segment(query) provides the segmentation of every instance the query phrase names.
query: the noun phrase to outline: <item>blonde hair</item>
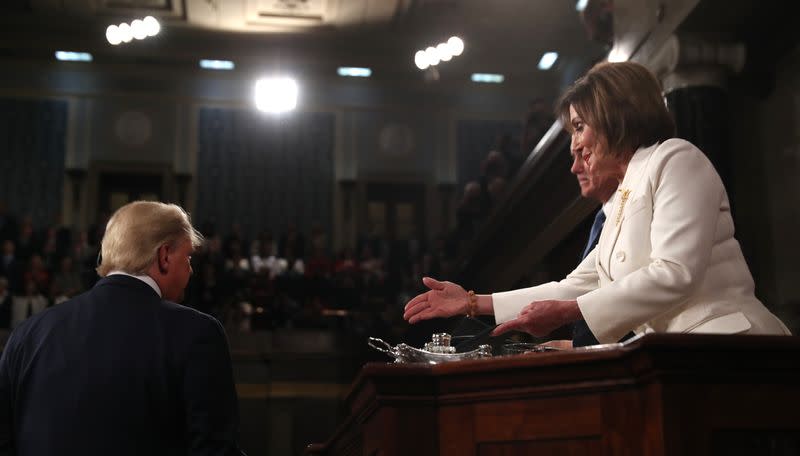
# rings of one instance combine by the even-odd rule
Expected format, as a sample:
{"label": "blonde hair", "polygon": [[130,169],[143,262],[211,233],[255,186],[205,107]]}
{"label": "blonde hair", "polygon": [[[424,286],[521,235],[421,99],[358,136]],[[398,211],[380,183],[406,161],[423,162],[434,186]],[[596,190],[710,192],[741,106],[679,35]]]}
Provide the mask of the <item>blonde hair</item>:
{"label": "blonde hair", "polygon": [[557,113],[566,129],[571,133],[573,128],[570,119],[570,105],[584,122],[606,139],[609,149],[609,155],[624,158],[622,155],[635,152],[639,147],[646,146],[671,138],[675,135],[675,124],[665,104],[660,83],[657,79],[645,66],[632,62],[621,62],[615,63],[603,62],[594,66],[587,74],[576,81],[562,96],[557,105]]}
{"label": "blonde hair", "polygon": [[156,259],[158,248],[165,244],[172,246],[187,238],[195,248],[203,243],[203,236],[192,227],[189,215],[178,205],[147,201],[136,201],[119,208],[109,219],[101,245],[101,263],[97,268],[98,275],[105,277],[111,271],[117,270],[132,274],[144,274]]}

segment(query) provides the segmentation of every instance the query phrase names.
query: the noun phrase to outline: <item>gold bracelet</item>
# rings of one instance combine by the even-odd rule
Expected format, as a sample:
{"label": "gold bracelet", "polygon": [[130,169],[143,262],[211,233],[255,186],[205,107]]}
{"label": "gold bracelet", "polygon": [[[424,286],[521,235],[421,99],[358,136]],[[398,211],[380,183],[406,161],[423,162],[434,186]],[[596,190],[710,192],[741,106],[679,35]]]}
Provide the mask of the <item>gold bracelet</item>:
{"label": "gold bracelet", "polygon": [[468,290],[468,302],[466,308],[466,315],[472,318],[474,318],[477,314],[478,307],[477,302],[477,298],[473,290]]}

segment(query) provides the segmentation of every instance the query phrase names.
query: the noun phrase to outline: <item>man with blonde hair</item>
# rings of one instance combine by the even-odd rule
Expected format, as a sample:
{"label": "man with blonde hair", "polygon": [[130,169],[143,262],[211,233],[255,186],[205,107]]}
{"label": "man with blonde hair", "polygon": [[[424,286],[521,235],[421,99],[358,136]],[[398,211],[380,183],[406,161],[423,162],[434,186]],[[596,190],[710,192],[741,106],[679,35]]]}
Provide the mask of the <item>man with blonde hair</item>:
{"label": "man with blonde hair", "polygon": [[178,304],[192,272],[190,262],[192,250],[202,242],[202,236],[193,228],[187,214],[177,205],[139,201],[122,206],[109,220],[101,247],[101,261],[97,270],[102,278],[91,290],[26,320],[12,333],[0,360],[0,454],[35,455],[243,455],[236,442],[238,430],[238,406],[233,382],[230,355],[223,328],[214,318]]}

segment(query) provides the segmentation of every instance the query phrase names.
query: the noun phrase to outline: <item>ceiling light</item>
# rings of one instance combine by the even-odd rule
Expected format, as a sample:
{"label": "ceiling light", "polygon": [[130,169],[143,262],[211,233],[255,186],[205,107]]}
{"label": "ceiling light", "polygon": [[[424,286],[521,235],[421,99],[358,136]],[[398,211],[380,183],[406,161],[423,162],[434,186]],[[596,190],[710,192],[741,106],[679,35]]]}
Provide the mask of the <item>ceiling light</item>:
{"label": "ceiling light", "polygon": [[430,66],[426,52],[422,50],[415,52],[415,59],[414,57],[415,64],[420,70],[424,70]]}
{"label": "ceiling light", "polygon": [[153,36],[157,35],[160,31],[160,25],[158,21],[152,16],[146,16],[142,21],[144,24],[147,36]]}
{"label": "ceiling light", "polygon": [[575,7],[578,12],[580,12],[584,10],[588,4],[588,0],[578,0]]}
{"label": "ceiling light", "polygon": [[425,49],[425,51],[426,57],[430,66],[434,66],[439,64],[440,60],[437,50],[433,47],[429,47]]}
{"label": "ceiling light", "polygon": [[55,54],[56,59],[62,61],[71,61],[90,62],[94,59],[91,54],[86,52],[57,51],[56,51]]}
{"label": "ceiling light", "polygon": [[502,83],[504,80],[504,76],[501,74],[476,73],[475,73],[471,75],[471,79],[473,82],[484,83]]}
{"label": "ceiling light", "polygon": [[462,54],[464,50],[464,43],[458,36],[453,36],[448,39],[447,44],[450,50],[450,55],[454,56],[458,56]]}
{"label": "ceiling light", "polygon": [[372,73],[371,68],[351,67],[339,67],[337,72],[340,76],[351,77],[370,77]]}
{"label": "ceiling light", "polygon": [[126,43],[130,42],[133,38],[132,30],[129,24],[125,23],[121,23],[118,27],[119,35],[121,41]]}
{"label": "ceiling light", "polygon": [[286,77],[273,77],[260,79],[256,82],[255,91],[255,102],[258,109],[265,112],[280,113],[292,110],[296,107],[298,94],[298,87],[296,83],[293,79]]}
{"label": "ceiling light", "polygon": [[118,26],[116,25],[109,25],[106,31],[106,38],[108,42],[112,45],[117,45],[122,42]]}
{"label": "ceiling light", "polygon": [[421,70],[438,65],[441,62],[449,62],[453,57],[461,55],[464,49],[464,44],[462,40],[455,36],[451,36],[446,43],[440,43],[435,46],[430,46],[423,50],[417,51],[414,58],[415,65]]}
{"label": "ceiling light", "polygon": [[452,57],[449,46],[445,43],[441,43],[436,46],[437,54],[441,61],[451,61]]}
{"label": "ceiling light", "polygon": [[145,26],[142,20],[138,19],[131,22],[131,30],[133,38],[138,39],[136,40],[141,40],[147,37],[147,31]]}
{"label": "ceiling light", "polygon": [[558,52],[545,52],[541,58],[538,64],[538,68],[541,70],[548,70],[551,68],[558,58]]}
{"label": "ceiling light", "polygon": [[234,62],[227,60],[218,60],[202,59],[199,63],[200,68],[215,70],[233,70],[235,67]]}

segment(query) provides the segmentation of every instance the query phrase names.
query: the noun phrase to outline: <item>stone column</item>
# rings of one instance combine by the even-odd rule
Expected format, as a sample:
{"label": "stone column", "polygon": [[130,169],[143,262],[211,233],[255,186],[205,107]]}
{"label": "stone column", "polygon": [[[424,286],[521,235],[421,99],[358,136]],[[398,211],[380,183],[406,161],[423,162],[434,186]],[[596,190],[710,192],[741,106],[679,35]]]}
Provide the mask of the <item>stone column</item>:
{"label": "stone column", "polygon": [[654,55],[648,65],[661,80],[667,105],[675,120],[678,137],[688,140],[697,146],[708,156],[722,178],[729,193],[733,191],[732,155],[728,146],[728,109],[727,81],[730,74],[740,72],[745,62],[746,53],[744,45],[737,43],[726,43],[712,42],[692,37],[672,35]]}

